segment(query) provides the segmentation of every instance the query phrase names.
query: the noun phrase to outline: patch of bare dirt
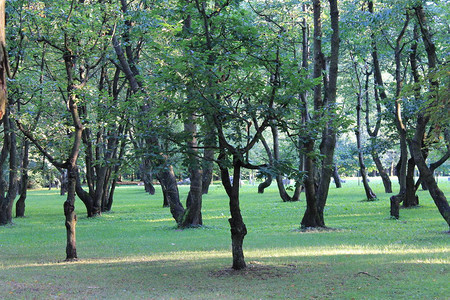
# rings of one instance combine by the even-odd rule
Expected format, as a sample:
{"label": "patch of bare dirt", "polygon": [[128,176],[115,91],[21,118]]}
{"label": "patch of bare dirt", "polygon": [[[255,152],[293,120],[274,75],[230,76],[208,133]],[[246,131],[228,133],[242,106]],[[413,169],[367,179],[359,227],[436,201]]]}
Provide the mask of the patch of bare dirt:
{"label": "patch of bare dirt", "polygon": [[293,264],[290,264],[278,266],[268,265],[258,262],[253,261],[247,264],[247,268],[240,270],[235,270],[231,268],[228,268],[216,271],[210,272],[210,276],[218,278],[228,277],[233,276],[240,276],[246,279],[250,279],[265,280],[272,278],[276,278],[287,277],[293,274],[298,273],[297,266]]}

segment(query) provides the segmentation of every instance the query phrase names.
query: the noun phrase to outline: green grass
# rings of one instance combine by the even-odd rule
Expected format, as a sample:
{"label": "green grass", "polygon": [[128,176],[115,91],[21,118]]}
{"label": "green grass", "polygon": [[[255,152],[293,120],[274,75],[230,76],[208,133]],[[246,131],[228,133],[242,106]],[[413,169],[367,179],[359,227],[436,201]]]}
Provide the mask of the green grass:
{"label": "green grass", "polygon": [[[221,186],[213,186],[204,198],[203,209],[204,228],[177,230],[168,208],[162,208],[160,189],[154,197],[144,193],[143,187],[127,186],[118,188],[113,211],[98,218],[87,219],[81,200],[76,202],[78,217],[77,236],[78,262],[70,263],[63,262],[65,255],[65,231],[62,205],[64,200],[56,191],[30,191],[27,201],[26,218],[14,219],[14,224],[0,228],[0,299],[218,299],[447,299],[450,292],[448,283],[450,256],[448,228],[427,192],[419,191],[420,208],[400,210],[400,220],[389,219],[389,195],[383,193],[381,182],[374,180],[370,184],[379,197],[379,201],[365,202],[363,188],[354,181],[347,181],[341,189],[331,188],[325,215],[326,223],[333,231],[300,232],[298,228],[305,208],[304,195],[298,203],[281,203],[274,185],[263,195],[256,193],[256,187],[244,186],[241,193],[241,208],[248,232],[244,242],[244,251],[249,268],[239,272],[231,270],[231,245],[228,221],[228,200]],[[447,194],[450,189],[449,181],[441,180],[441,186]],[[187,193],[187,187],[179,187],[183,199]]]}

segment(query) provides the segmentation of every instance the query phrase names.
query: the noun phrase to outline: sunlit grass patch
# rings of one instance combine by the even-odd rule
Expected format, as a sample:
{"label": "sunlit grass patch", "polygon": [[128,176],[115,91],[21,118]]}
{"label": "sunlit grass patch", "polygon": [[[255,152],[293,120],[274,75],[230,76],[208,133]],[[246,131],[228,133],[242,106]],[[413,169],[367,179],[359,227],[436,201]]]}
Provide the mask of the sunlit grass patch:
{"label": "sunlit grass patch", "polygon": [[[448,228],[427,193],[420,190],[420,208],[400,211],[400,220],[390,220],[389,215],[389,195],[383,194],[381,184],[376,191],[379,201],[359,202],[364,189],[355,182],[347,181],[342,189],[331,188],[324,221],[332,230],[303,232],[299,230],[305,204],[303,194],[300,202],[282,203],[274,186],[261,195],[256,193],[256,186],[243,186],[241,196],[242,212],[248,231],[244,244],[244,252],[249,268],[243,272],[235,272],[230,269],[231,259],[228,200],[222,188],[216,184],[204,198],[203,209],[204,227],[181,230],[177,228],[168,208],[162,208],[162,193],[158,188],[155,196],[149,196],[140,186],[120,186],[111,212],[94,219],[87,218],[81,201],[76,200],[76,210],[78,214],[77,239],[79,262],[65,262],[65,231],[62,204],[64,200],[56,191],[30,191],[25,218],[14,219],[14,225],[0,228],[0,299],[66,298],[85,299],[101,298],[116,299],[307,299],[311,297],[345,299],[412,299],[443,299],[447,296],[448,276],[450,257]],[[189,187],[180,186],[181,200],[185,199]],[[417,288],[416,280],[420,280],[422,288]],[[450,190],[450,184],[446,183],[444,191]],[[411,281],[399,278],[416,278]]]}

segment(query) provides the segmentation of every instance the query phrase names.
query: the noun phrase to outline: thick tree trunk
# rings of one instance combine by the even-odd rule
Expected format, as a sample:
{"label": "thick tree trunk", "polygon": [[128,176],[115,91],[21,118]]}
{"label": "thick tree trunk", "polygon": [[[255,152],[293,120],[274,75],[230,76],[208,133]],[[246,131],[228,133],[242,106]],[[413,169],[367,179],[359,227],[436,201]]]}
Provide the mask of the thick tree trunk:
{"label": "thick tree trunk", "polygon": [[[303,217],[301,223],[301,228],[320,227],[324,227],[325,225],[320,217],[316,200],[316,195],[315,164],[311,155],[306,155],[305,164],[305,171],[307,175],[304,182],[306,202],[306,209]],[[305,143],[306,153],[313,153],[314,141],[312,140]]]}
{"label": "thick tree trunk", "polygon": [[[317,199],[316,180],[316,163],[314,157],[315,137],[310,137],[308,141],[304,144],[306,156],[305,165],[306,178],[304,183],[305,189],[306,205],[306,209],[301,222],[301,228],[318,227],[323,227],[325,226],[319,212],[319,207]],[[321,9],[321,0],[314,0],[313,3],[314,27],[314,65],[313,78],[318,78],[322,77],[322,72],[325,66],[324,56],[322,52],[322,32]],[[320,110],[323,105],[322,94],[322,84],[318,84],[314,86],[314,108],[316,111]]]}
{"label": "thick tree trunk", "polygon": [[22,171],[21,179],[20,190],[19,192],[20,196],[16,203],[16,217],[24,217],[25,215],[25,201],[27,196],[28,176],[29,154],[29,141],[26,139],[24,139],[23,151],[22,156],[22,167],[21,173]]}
{"label": "thick tree trunk", "polygon": [[179,197],[179,193],[176,178],[172,166],[164,166],[166,167],[159,172],[158,171],[157,178],[159,181],[164,193],[170,208],[171,213],[178,225],[181,222],[184,214],[184,208],[180,201]]}

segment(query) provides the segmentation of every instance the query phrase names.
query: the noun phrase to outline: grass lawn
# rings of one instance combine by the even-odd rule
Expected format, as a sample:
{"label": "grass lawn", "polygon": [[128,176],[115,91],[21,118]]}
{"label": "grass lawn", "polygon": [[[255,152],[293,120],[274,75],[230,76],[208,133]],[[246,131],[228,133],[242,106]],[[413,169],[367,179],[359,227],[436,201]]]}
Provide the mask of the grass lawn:
{"label": "grass lawn", "polygon": [[[98,218],[88,219],[82,201],[75,202],[78,215],[77,238],[78,262],[65,263],[65,232],[63,210],[64,197],[58,195],[58,191],[38,190],[29,192],[25,218],[14,219],[14,224],[0,228],[0,299],[273,299],[450,299],[449,277],[450,249],[448,227],[426,191],[419,191],[420,207],[400,210],[400,220],[389,219],[389,195],[383,193],[381,181],[372,180],[371,185],[379,197],[378,201],[364,202],[363,186],[349,179],[340,190],[332,186],[325,214],[325,222],[333,231],[300,232],[298,228],[305,209],[304,193],[298,203],[284,203],[280,201],[274,184],[263,194],[257,194],[255,186],[244,186],[241,191],[241,206],[248,233],[244,241],[244,251],[248,268],[242,271],[231,271],[231,243],[228,220],[228,200],[224,191],[219,185],[212,186],[209,194],[204,197],[203,214],[204,228],[177,230],[168,208],[162,208],[162,198],[160,189],[154,197],[146,194],[143,187],[125,186],[118,188],[112,211]],[[441,179],[440,186],[447,195],[450,190],[450,182]],[[181,186],[182,199],[186,196],[189,187]]]}

